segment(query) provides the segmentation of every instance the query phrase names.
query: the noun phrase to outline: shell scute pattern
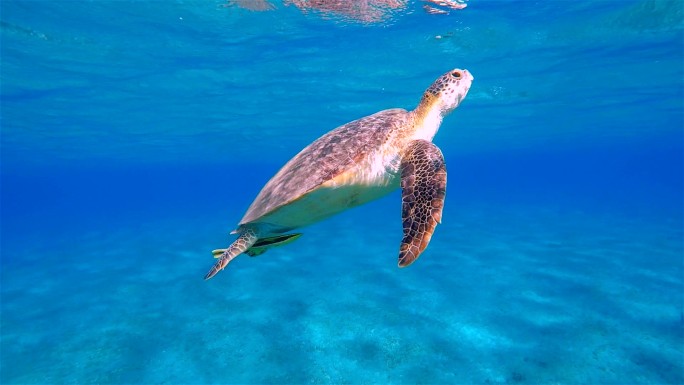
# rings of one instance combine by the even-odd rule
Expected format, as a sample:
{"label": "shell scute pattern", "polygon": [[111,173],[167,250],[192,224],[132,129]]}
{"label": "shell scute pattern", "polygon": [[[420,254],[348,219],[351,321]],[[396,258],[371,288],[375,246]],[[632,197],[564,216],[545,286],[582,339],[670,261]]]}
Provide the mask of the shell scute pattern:
{"label": "shell scute pattern", "polygon": [[305,148],[285,165],[267,184],[254,201],[241,221],[240,225],[252,222],[257,222],[260,218],[314,190],[322,184],[347,170],[380,148],[392,135],[395,130],[408,124],[408,114],[406,110],[400,109],[390,109],[350,122],[331,131],[321,137]]}

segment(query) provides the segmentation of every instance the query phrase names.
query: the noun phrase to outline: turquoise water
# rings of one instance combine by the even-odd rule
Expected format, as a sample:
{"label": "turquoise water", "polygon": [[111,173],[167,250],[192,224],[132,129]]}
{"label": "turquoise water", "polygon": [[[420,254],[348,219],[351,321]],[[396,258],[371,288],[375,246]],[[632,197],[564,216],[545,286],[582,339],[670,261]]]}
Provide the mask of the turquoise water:
{"label": "turquoise water", "polygon": [[[684,4],[679,1],[514,2],[471,0],[460,10],[434,5],[449,14],[428,14],[424,2],[396,2],[397,8],[351,15],[308,8],[296,1],[276,2],[270,10],[253,11],[258,2],[1,1],[1,148],[0,382],[4,384],[87,383],[273,383],[684,384]],[[300,240],[255,258],[239,257],[211,281],[201,280],[214,261],[209,251],[227,246],[234,238],[229,235],[265,182],[295,153],[329,129],[392,106],[412,109],[433,80],[451,68],[467,68],[476,78],[465,102],[446,119],[434,141],[445,155],[449,177],[443,220],[422,257],[407,269],[396,268],[401,231],[400,192],[306,228]]]}

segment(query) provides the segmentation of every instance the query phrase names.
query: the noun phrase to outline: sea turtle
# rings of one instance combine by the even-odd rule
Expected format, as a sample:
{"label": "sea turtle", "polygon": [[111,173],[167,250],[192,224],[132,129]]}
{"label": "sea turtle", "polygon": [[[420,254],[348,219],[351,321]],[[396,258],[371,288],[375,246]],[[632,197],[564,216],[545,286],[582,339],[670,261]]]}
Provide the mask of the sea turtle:
{"label": "sea turtle", "polygon": [[385,110],[343,125],[327,133],[306,147],[287,163],[262,189],[234,231],[239,237],[226,249],[213,250],[213,254],[218,260],[204,278],[209,279],[226,267],[231,260],[243,252],[253,257],[264,252],[269,248],[289,243],[302,234],[289,231],[316,222],[347,209],[381,197],[401,186],[402,198],[403,237],[399,252],[399,267],[405,267],[415,261],[428,244],[436,226],[440,222],[446,189],[446,170],[442,153],[431,141],[438,130],[443,118],[460,104],[471,86],[474,77],[466,70],[454,69],[439,77],[425,92],[416,110],[393,109]]}

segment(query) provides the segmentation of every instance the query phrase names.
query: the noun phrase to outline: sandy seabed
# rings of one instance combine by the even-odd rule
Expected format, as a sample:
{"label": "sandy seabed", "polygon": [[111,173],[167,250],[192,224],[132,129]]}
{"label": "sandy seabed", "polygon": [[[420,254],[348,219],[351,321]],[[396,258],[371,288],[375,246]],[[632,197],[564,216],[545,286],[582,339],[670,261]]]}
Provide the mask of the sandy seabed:
{"label": "sandy seabed", "polygon": [[225,218],[156,218],[72,233],[36,231],[4,242],[2,256],[2,383],[431,383],[600,383],[684,383],[684,271],[681,218],[677,215],[631,217],[543,207],[455,207],[446,215],[426,253],[410,268],[395,267],[401,228],[395,207],[374,206],[362,207],[306,229],[302,239],[253,259],[242,255],[208,283],[201,279],[213,262],[209,251],[228,243]]}

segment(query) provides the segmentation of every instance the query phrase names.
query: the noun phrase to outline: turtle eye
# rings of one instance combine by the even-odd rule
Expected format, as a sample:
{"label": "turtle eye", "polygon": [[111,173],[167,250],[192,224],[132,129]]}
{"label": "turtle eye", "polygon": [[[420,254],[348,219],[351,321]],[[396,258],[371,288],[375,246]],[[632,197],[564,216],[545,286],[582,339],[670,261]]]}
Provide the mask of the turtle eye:
{"label": "turtle eye", "polygon": [[463,76],[462,75],[460,71],[456,70],[455,72],[454,70],[451,74],[454,78],[459,79]]}

